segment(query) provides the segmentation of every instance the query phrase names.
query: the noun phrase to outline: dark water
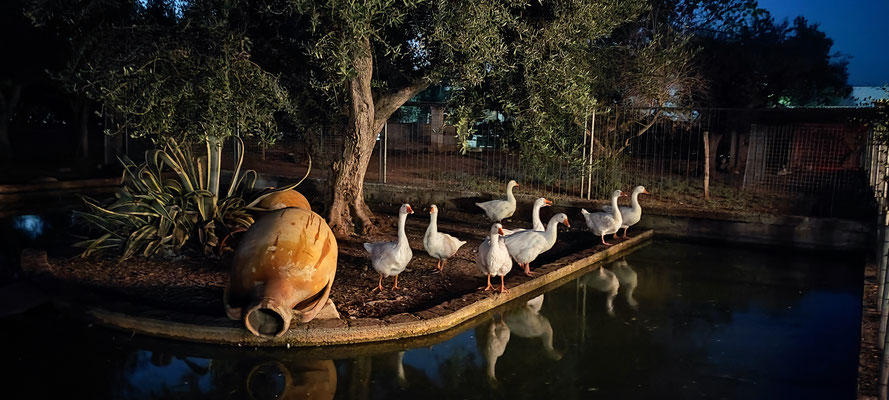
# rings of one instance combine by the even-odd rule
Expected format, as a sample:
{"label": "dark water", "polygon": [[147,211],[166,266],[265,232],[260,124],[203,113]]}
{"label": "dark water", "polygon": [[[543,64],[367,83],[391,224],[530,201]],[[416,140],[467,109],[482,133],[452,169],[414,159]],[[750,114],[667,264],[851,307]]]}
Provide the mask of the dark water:
{"label": "dark water", "polygon": [[[859,255],[798,252],[657,241],[618,261],[527,302],[520,302],[483,319],[449,340],[426,347],[348,354],[348,349],[329,354],[319,349],[307,354],[293,349],[264,350],[207,346],[149,339],[118,333],[64,317],[46,305],[0,320],[0,353],[7,370],[0,375],[5,398],[222,399],[327,398],[350,399],[421,398],[513,399],[638,398],[816,398],[839,399],[856,397],[856,384],[863,261]],[[31,232],[41,224],[25,218],[16,232]],[[608,300],[617,283],[619,292]]]}

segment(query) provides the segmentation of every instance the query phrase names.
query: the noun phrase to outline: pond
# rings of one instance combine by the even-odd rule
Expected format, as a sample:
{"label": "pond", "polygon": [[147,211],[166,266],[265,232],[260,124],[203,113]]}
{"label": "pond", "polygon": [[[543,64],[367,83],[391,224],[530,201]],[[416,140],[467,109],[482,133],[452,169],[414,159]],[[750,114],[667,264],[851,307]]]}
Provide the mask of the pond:
{"label": "pond", "polygon": [[307,356],[295,349],[251,349],[176,343],[122,334],[63,317],[47,306],[0,319],[6,372],[3,376],[4,390],[31,398],[64,397],[74,392],[83,398],[149,399],[162,398],[254,399],[297,398],[378,399],[397,398],[537,399],[542,398],[855,398],[864,258],[860,255],[794,251],[666,241],[657,241],[538,297],[524,300],[481,320],[440,344],[385,353],[327,357],[318,348]]}

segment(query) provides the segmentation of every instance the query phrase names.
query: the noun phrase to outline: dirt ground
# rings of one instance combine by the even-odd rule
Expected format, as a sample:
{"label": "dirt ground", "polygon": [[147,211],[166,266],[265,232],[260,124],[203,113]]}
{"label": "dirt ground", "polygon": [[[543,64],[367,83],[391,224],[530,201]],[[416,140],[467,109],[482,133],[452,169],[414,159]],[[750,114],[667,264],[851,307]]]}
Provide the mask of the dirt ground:
{"label": "dirt ground", "polygon": [[[435,267],[437,261],[428,255],[423,248],[422,241],[428,222],[428,213],[417,206],[414,214],[408,216],[406,230],[413,253],[413,259],[398,279],[400,290],[392,290],[393,278],[383,279],[384,292],[374,291],[380,277],[372,268],[361,238],[338,239],[339,255],[337,273],[331,293],[331,297],[343,318],[371,318],[420,311],[477,290],[486,283],[485,277],[475,266],[475,251],[491,226],[483,216],[459,213],[440,208],[439,230],[468,241],[439,273]],[[147,260],[136,258],[123,262],[110,258],[50,257],[54,277],[86,287],[90,292],[148,308],[173,310],[208,316],[224,316],[222,301],[224,286],[228,280],[231,252],[214,259]],[[555,247],[532,263],[532,267],[554,260],[598,241],[598,237],[578,228],[582,223],[578,221],[570,231],[560,225],[560,238]],[[368,241],[388,241],[396,238],[397,216],[378,211],[379,229]],[[506,280],[507,289],[529,279],[515,265]],[[531,224],[516,218],[503,223],[508,228],[524,227]],[[543,212],[545,219],[551,215],[547,210]]]}

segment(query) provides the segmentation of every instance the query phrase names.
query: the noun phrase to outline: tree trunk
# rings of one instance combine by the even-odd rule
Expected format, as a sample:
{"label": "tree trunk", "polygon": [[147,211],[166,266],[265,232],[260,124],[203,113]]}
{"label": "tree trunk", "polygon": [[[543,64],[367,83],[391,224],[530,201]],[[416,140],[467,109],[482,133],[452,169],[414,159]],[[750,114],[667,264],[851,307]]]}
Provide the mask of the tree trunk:
{"label": "tree trunk", "polygon": [[363,190],[364,177],[376,142],[377,135],[393,112],[417,93],[426,88],[428,84],[422,81],[417,81],[406,87],[378,98],[375,102],[371,88],[371,82],[373,71],[373,59],[370,41],[365,38],[361,51],[356,57],[354,66],[358,74],[348,83],[351,97],[348,112],[348,123],[345,129],[342,151],[331,165],[332,180],[329,184],[332,200],[330,205],[328,222],[333,232],[338,236],[349,235],[357,230],[352,218],[356,218],[360,224],[360,233],[366,235],[375,229],[373,213],[364,201]]}
{"label": "tree trunk", "polygon": [[9,137],[9,122],[17,105],[22,89],[22,85],[15,85],[10,88],[9,92],[0,91],[0,164],[4,164],[11,160],[12,154],[11,143]]}
{"label": "tree trunk", "polygon": [[338,236],[352,233],[355,229],[352,219],[352,211],[361,223],[361,232],[366,234],[374,229],[373,214],[364,202],[363,193],[363,181],[375,142],[374,120],[375,116],[374,101],[371,89],[371,80],[373,71],[372,56],[369,40],[365,40],[361,52],[357,56],[355,62],[356,75],[350,82],[350,101],[348,113],[349,117],[343,141],[343,150],[336,161],[332,162],[333,182],[330,186],[332,191],[332,200],[328,221],[331,229]]}
{"label": "tree trunk", "polygon": [[76,150],[75,151],[76,159],[81,160],[86,160],[89,156],[89,117],[90,105],[88,100],[79,96],[75,103],[74,112],[75,112],[77,124],[76,123],[78,137]]}
{"label": "tree trunk", "polygon": [[11,160],[11,144],[9,138],[9,120],[5,112],[0,112],[0,165],[3,165]]}

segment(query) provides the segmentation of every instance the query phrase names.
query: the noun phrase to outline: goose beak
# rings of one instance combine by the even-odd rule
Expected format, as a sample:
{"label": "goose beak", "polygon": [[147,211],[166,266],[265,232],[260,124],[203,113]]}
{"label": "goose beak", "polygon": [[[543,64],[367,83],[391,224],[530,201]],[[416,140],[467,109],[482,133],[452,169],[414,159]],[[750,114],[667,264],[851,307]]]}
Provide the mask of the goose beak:
{"label": "goose beak", "polygon": [[647,194],[651,194],[646,190],[648,189],[642,189],[644,190],[640,193]]}
{"label": "goose beak", "polygon": [[563,220],[563,224],[564,223],[566,227],[570,228],[571,226],[568,219],[567,218]]}
{"label": "goose beak", "polygon": [[409,214],[413,214],[414,212],[411,206],[409,204],[406,209],[406,210]]}
{"label": "goose beak", "polygon": [[502,236],[504,235],[504,230],[503,232],[502,228],[498,228],[498,234]]}
{"label": "goose beak", "polygon": [[429,210],[430,213],[434,213],[435,212],[435,208],[434,207],[430,207]]}
{"label": "goose beak", "polygon": [[627,193],[623,192],[621,192],[620,197],[626,197],[628,196]]}
{"label": "goose beak", "polygon": [[550,200],[546,199],[544,199],[544,205],[546,206],[550,206],[554,203]]}

